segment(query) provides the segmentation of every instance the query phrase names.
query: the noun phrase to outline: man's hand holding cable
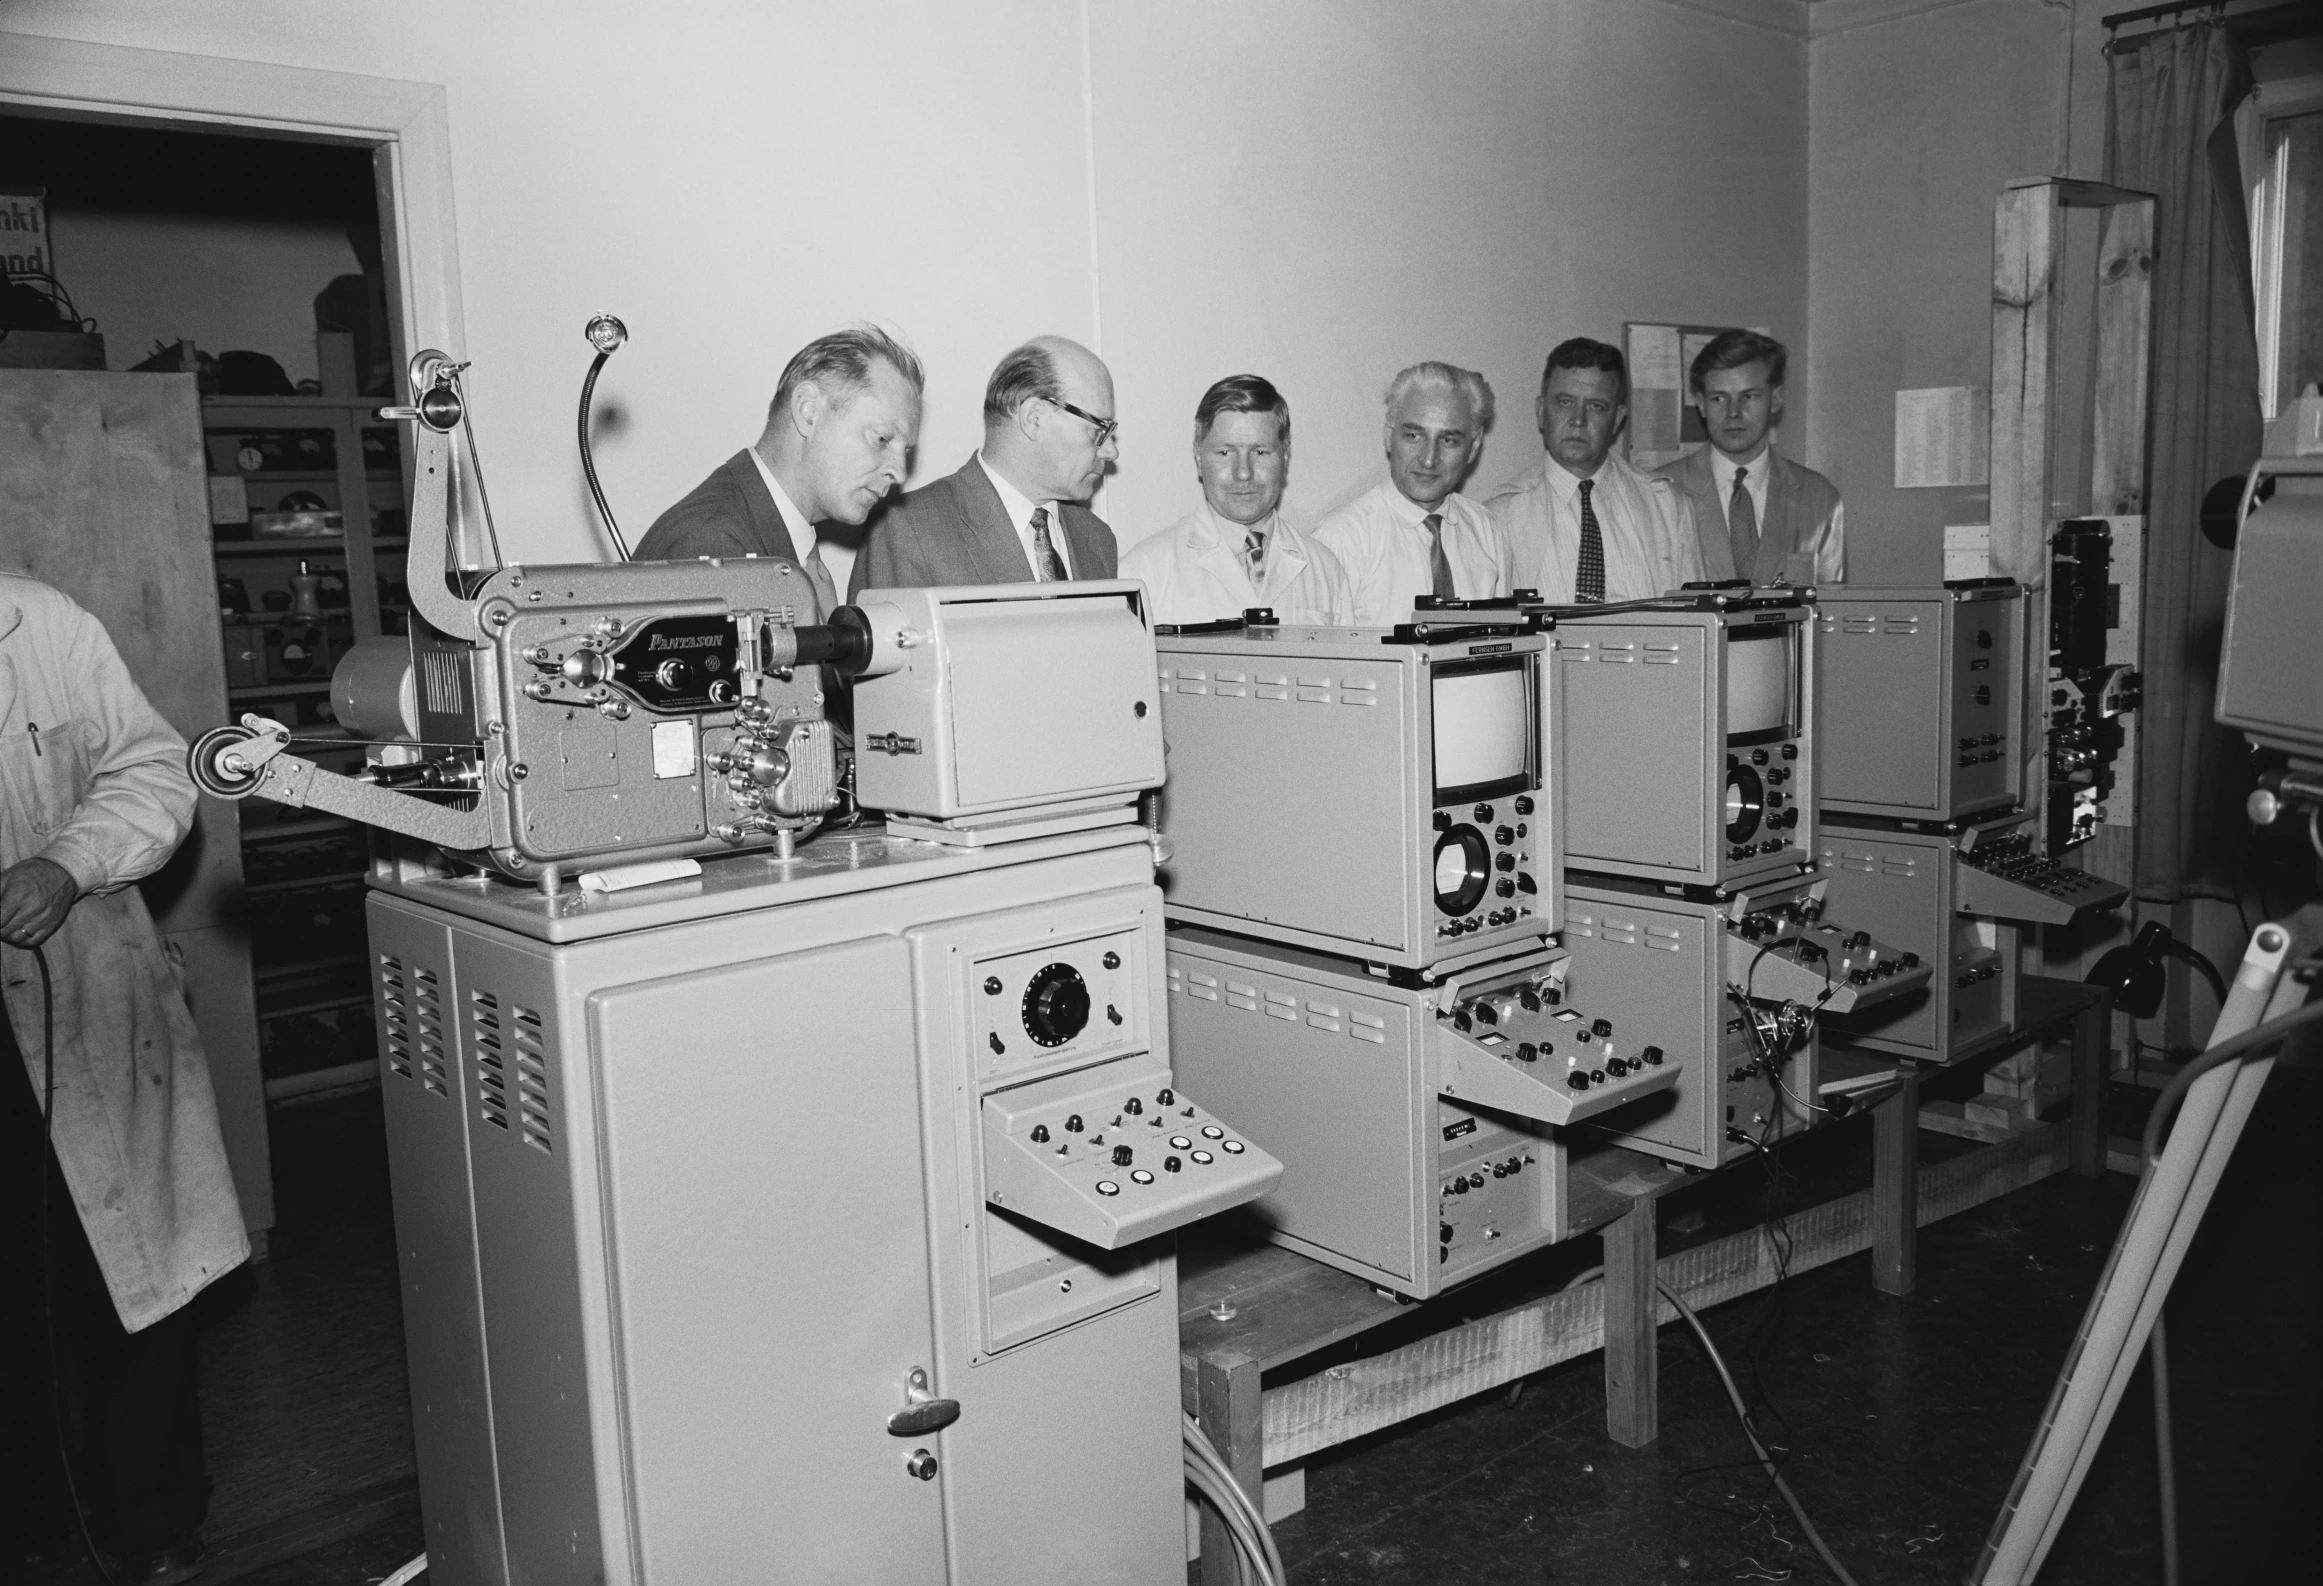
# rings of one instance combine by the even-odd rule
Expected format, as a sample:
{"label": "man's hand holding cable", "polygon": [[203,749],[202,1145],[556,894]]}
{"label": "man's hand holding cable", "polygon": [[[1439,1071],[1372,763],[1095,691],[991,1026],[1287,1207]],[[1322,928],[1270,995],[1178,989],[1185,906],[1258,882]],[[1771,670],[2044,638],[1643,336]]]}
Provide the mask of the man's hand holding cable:
{"label": "man's hand holding cable", "polygon": [[0,873],[0,941],[23,950],[37,947],[51,936],[63,922],[78,897],[79,886],[63,867],[46,858],[31,857]]}

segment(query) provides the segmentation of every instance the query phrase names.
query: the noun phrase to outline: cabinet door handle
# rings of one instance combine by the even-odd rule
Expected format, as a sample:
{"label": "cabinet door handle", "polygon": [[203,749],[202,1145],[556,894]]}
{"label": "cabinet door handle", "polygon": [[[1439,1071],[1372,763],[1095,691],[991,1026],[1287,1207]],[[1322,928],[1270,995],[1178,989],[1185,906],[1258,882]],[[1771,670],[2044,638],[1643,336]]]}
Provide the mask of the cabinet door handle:
{"label": "cabinet door handle", "polygon": [[906,1404],[889,1415],[885,1424],[891,1435],[901,1438],[921,1437],[943,1429],[959,1419],[962,1408],[957,1400],[932,1396],[927,1371],[915,1366],[904,1381]]}

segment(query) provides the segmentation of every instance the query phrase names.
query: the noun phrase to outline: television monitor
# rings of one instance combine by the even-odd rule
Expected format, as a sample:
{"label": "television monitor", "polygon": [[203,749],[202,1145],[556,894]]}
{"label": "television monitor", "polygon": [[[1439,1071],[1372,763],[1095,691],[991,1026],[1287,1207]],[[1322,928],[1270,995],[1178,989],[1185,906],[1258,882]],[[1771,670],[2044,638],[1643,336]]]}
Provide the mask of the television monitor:
{"label": "television monitor", "polygon": [[1538,716],[1531,688],[1533,669],[1513,655],[1481,661],[1444,663],[1435,668],[1432,686],[1433,748],[1435,803],[1439,806],[1474,799],[1486,799],[1532,787]]}
{"label": "television monitor", "polygon": [[1735,629],[1729,633],[1726,678],[1726,725],[1728,742],[1745,744],[1778,740],[1790,736],[1796,696],[1793,661],[1795,647],[1793,626],[1787,624],[1756,629]]}

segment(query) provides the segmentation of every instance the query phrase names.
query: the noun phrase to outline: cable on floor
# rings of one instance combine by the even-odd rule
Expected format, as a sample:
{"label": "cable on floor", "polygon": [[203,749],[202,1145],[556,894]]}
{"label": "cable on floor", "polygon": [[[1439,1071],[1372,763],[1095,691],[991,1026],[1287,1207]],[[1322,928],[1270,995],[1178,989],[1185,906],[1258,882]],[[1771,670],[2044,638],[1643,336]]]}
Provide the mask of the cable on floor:
{"label": "cable on floor", "polygon": [[378,1586],[409,1586],[410,1582],[427,1571],[427,1554],[423,1551],[382,1580]]}
{"label": "cable on floor", "polygon": [[1740,1392],[1724,1360],[1694,1310],[1669,1286],[1657,1284],[1657,1288],[1689,1325],[1714,1368],[1757,1458],[1789,1507],[1820,1560],[1842,1586],[1859,1586],[1827,1546],[1757,1433]]}
{"label": "cable on floor", "polygon": [[1264,1586],[1287,1586],[1288,1573],[1265,1519],[1191,1415],[1181,1413],[1186,1483],[1218,1510],[1235,1547],[1238,1571],[1244,1582]]}

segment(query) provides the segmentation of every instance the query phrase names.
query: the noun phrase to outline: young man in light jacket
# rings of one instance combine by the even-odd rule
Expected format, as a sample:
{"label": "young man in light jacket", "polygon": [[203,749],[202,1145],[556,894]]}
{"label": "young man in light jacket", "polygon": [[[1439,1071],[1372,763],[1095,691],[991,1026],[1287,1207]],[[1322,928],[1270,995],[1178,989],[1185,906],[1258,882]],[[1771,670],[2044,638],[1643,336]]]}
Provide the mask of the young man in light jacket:
{"label": "young man in light jacket", "polygon": [[134,881],[162,867],[188,831],[196,799],[179,738],[139,691],[99,622],[60,592],[28,578],[0,575],[0,985],[7,1012],[0,1033],[0,1314],[5,1316],[5,1451],[21,1533],[5,1538],[15,1565],[73,1547],[74,1507],[58,1457],[57,1407],[64,1404],[66,1452],[90,1530],[114,1582],[160,1586],[198,1573],[207,1495],[187,1301],[249,1254],[242,1216],[221,1139],[209,1072],[190,1012]]}
{"label": "young man in light jacket", "polygon": [[1121,577],[1141,579],[1147,586],[1152,621],[1181,625],[1239,616],[1250,607],[1269,607],[1284,624],[1335,625],[1353,621],[1353,597],[1344,571],[1335,555],[1289,524],[1279,510],[1291,452],[1288,403],[1267,379],[1246,373],[1220,380],[1207,390],[1196,407],[1193,453],[1205,503],[1186,518],[1135,545],[1121,560]]}

